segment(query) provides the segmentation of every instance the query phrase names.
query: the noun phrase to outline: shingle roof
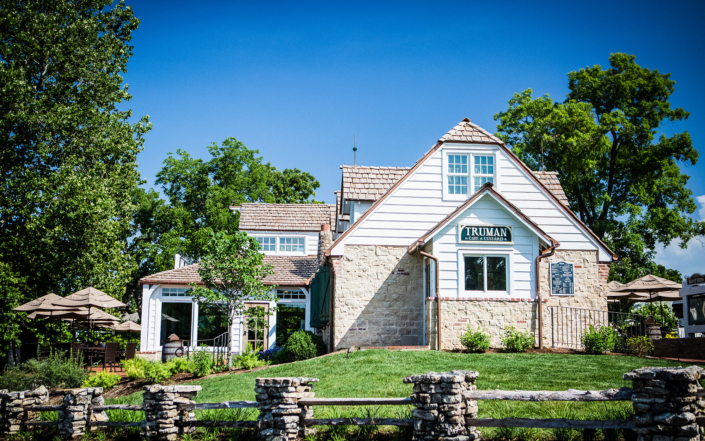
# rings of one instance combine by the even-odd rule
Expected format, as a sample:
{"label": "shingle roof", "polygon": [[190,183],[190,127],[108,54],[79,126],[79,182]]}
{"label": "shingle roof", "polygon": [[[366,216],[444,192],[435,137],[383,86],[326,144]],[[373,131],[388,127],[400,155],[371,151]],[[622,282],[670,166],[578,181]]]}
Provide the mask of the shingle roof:
{"label": "shingle roof", "polygon": [[348,215],[350,214],[341,214],[342,210],[341,205],[342,201],[341,190],[340,192],[339,190],[334,192],[336,196],[336,206],[337,220],[340,221],[349,221],[350,216]]}
{"label": "shingle roof", "polygon": [[279,204],[257,203],[243,203],[240,209],[239,229],[244,230],[275,231],[321,231],[321,225],[327,224],[332,225],[335,221],[335,214],[336,206],[332,204]]}
{"label": "shingle roof", "polygon": [[569,207],[569,202],[567,197],[564,191],[558,178],[558,173],[554,171],[555,172],[539,171],[532,171],[533,174],[564,206]]}
{"label": "shingle roof", "polygon": [[[264,256],[264,264],[272,264],[274,268],[274,274],[269,276],[264,279],[265,285],[308,285],[319,266],[317,258],[293,256]],[[192,264],[176,269],[166,271],[150,275],[140,279],[139,284],[168,284],[185,285],[189,283],[202,284],[200,275],[198,273],[199,264]]]}
{"label": "shingle roof", "polygon": [[469,118],[465,118],[442,137],[438,140],[441,142],[461,142],[470,143],[493,144],[503,145],[503,143],[500,139],[496,137],[489,132],[475,124],[471,123]]}
{"label": "shingle roof", "polygon": [[408,167],[382,167],[360,166],[349,166],[345,165],[340,167],[343,171],[342,182],[342,195],[345,200],[360,201],[369,201],[373,202],[379,199],[383,195],[411,169]]}

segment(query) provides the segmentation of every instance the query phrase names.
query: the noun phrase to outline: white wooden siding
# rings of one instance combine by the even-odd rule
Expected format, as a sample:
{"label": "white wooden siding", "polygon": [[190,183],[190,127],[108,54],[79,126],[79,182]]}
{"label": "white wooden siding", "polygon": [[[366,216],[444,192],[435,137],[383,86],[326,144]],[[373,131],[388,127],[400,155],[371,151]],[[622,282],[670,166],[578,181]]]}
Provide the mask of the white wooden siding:
{"label": "white wooden siding", "polygon": [[362,222],[358,222],[348,236],[332,250],[332,255],[343,255],[345,245],[373,245],[408,246],[417,238],[423,235],[465,201],[443,200],[443,185],[442,160],[444,149],[455,151],[464,150],[480,153],[494,153],[496,160],[495,189],[535,222],[542,230],[561,243],[560,249],[587,250],[599,250],[599,260],[609,261],[610,257],[598,244],[577,222],[564,212],[560,205],[502,150],[490,145],[445,144],[442,149],[435,152],[371,213]]}

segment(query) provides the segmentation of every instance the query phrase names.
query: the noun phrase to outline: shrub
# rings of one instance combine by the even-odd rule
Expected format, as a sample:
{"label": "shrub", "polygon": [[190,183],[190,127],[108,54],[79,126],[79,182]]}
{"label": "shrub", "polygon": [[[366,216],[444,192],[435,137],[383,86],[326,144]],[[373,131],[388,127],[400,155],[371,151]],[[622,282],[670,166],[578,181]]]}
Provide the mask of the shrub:
{"label": "shrub", "polygon": [[630,352],[638,357],[644,358],[653,352],[654,348],[653,344],[651,340],[648,336],[643,336],[639,337],[628,338],[626,342],[628,348]]}
{"label": "shrub", "polygon": [[112,389],[120,380],[120,375],[106,371],[101,371],[96,374],[89,377],[80,387],[101,387],[105,390]]}
{"label": "shrub", "polygon": [[180,358],[175,358],[166,363],[172,375],[174,375],[185,372],[192,372],[196,369],[193,361],[182,357],[178,357]]}
{"label": "shrub", "polygon": [[47,359],[39,361],[35,359],[29,360],[16,367],[9,369],[0,377],[0,389],[5,389],[17,391],[32,389],[42,385],[48,388],[60,387],[69,388],[78,388],[89,376],[84,372],[80,358],[76,357],[67,357],[64,351],[53,351]]}
{"label": "shrub", "polygon": [[281,350],[282,348],[278,346],[274,345],[269,349],[264,351],[260,351],[259,354],[259,359],[267,361],[274,362],[274,361]]}
{"label": "shrub", "polygon": [[529,348],[533,347],[534,343],[534,335],[528,331],[524,332],[518,331],[512,326],[506,326],[504,330],[504,337],[501,338],[506,351],[511,352],[524,352]]}
{"label": "shrub", "polygon": [[264,366],[270,363],[269,361],[260,359],[261,347],[253,350],[252,345],[248,343],[245,351],[242,352],[242,354],[236,356],[234,362],[235,366],[241,368],[249,370],[250,369],[261,366]]}
{"label": "shrub", "polygon": [[166,363],[162,363],[159,361],[149,361],[142,358],[136,357],[130,360],[124,360],[120,363],[128,379],[133,380],[144,380],[149,383],[159,383],[169,378],[173,375],[174,363],[170,362]]}
{"label": "shrub", "polygon": [[608,326],[604,326],[594,327],[593,325],[589,325],[589,330],[581,335],[581,342],[587,354],[601,354],[613,350],[615,345],[617,335],[615,330]]}
{"label": "shrub", "polygon": [[190,372],[194,374],[199,377],[206,376],[211,374],[213,369],[213,358],[212,353],[204,349],[196,350],[192,353],[190,360],[193,363]]}
{"label": "shrub", "polygon": [[475,332],[468,323],[468,331],[459,338],[462,345],[472,352],[484,352],[490,348],[490,335],[479,327],[479,325]]}
{"label": "shrub", "polygon": [[160,383],[167,379],[171,377],[171,371],[167,365],[158,361],[153,362],[149,362],[145,363],[144,368],[144,378],[147,382],[152,383]]}
{"label": "shrub", "polygon": [[127,378],[131,380],[140,380],[145,378],[145,372],[144,365],[148,363],[148,361],[139,357],[134,358],[129,360],[124,360],[119,363],[123,369],[125,373]]}
{"label": "shrub", "polygon": [[291,334],[288,340],[276,357],[278,362],[290,362],[308,359],[325,354],[326,349],[322,338],[309,331],[300,330]]}

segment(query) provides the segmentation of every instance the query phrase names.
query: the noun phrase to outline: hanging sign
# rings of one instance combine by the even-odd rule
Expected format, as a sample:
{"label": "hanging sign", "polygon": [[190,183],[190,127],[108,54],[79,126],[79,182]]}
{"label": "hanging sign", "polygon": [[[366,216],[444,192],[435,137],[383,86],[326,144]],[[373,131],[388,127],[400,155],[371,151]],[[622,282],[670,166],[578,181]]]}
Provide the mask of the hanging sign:
{"label": "hanging sign", "polygon": [[551,295],[574,295],[574,264],[561,261],[550,263],[550,273]]}
{"label": "hanging sign", "polygon": [[501,226],[473,226],[461,225],[459,228],[459,243],[484,243],[489,242],[511,244],[512,242],[512,232],[511,227]]}
{"label": "hanging sign", "polygon": [[686,279],[686,284],[689,285],[696,285],[705,283],[705,275],[702,275],[698,273],[696,273]]}

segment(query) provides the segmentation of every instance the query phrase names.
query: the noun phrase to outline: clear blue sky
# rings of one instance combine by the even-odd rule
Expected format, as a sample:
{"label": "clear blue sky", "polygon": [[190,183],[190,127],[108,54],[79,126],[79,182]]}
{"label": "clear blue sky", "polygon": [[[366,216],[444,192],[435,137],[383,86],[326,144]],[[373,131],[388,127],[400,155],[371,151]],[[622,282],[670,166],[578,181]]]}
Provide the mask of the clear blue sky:
{"label": "clear blue sky", "polygon": [[[697,149],[705,143],[705,87],[702,80],[705,61],[705,6],[700,2],[499,2],[235,2],[135,1],[129,2],[142,22],[133,39],[134,53],[125,79],[134,97],[129,104],[137,116],[149,114],[154,127],[139,158],[141,174],[150,187],[167,154],[182,148],[197,157],[207,158],[206,146],[232,136],[259,152],[278,169],[295,168],[310,172],[322,183],[316,198],[331,203],[340,183],[340,164],[352,164],[352,135],[357,135],[358,165],[411,166],[436,140],[465,117],[494,133],[494,114],[505,109],[512,94],[532,87],[535,95],[546,94],[561,101],[567,92],[567,72],[596,64],[607,66],[610,52],[624,52],[636,55],[639,65],[671,73],[677,84],[671,102],[691,112],[689,120],[662,128],[669,134],[688,130]],[[687,274],[705,271],[705,247],[695,240],[685,252],[674,246],[659,251],[658,261]],[[688,185],[701,202],[694,218],[705,219],[705,157],[694,167],[682,167],[692,177]]]}

